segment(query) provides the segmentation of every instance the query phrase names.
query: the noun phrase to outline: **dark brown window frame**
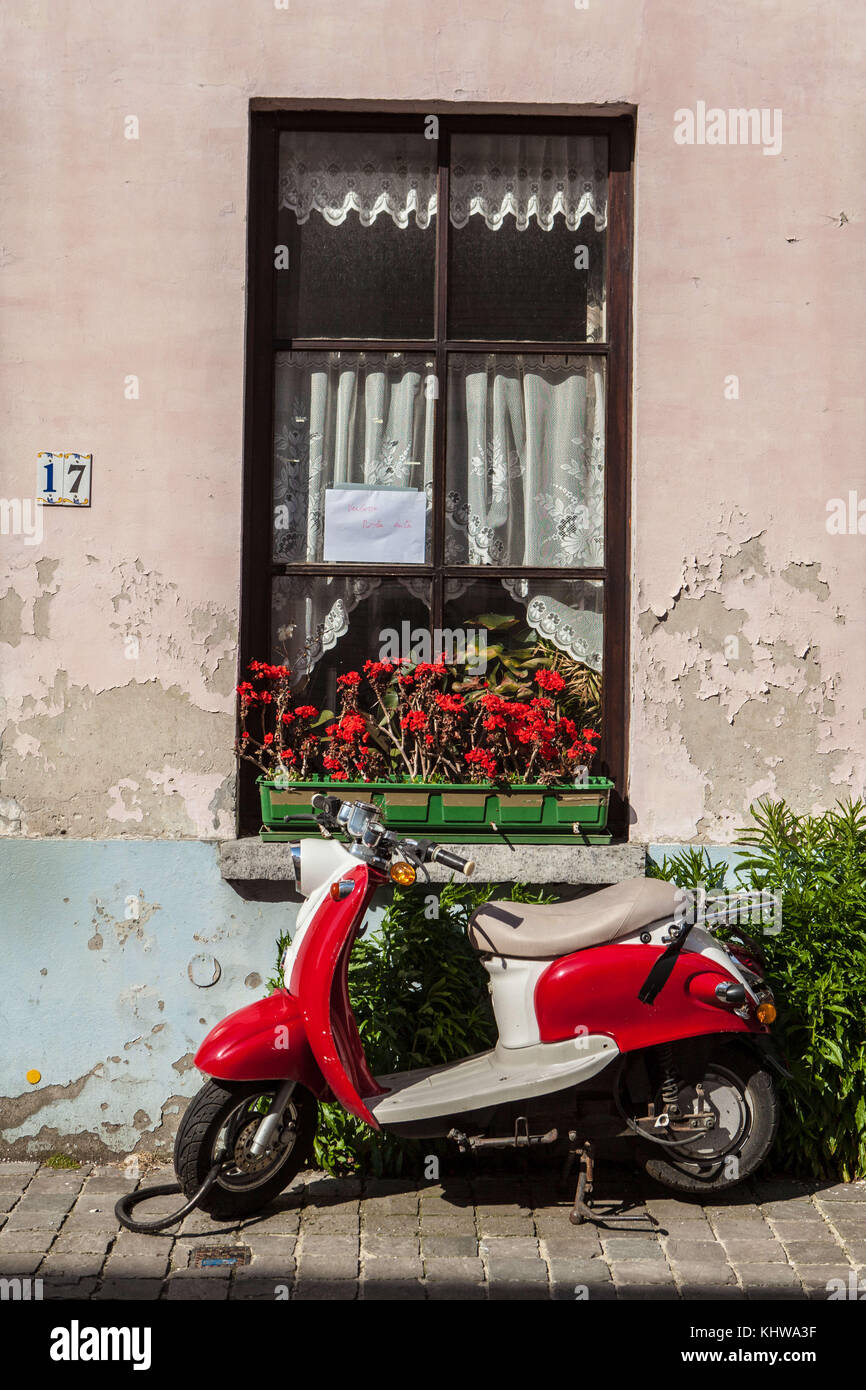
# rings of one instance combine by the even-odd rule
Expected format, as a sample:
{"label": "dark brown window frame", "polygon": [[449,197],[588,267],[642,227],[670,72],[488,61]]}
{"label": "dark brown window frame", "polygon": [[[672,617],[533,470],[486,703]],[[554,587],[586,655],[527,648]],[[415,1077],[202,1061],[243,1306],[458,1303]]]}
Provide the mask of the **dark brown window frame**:
{"label": "dark brown window frame", "polygon": [[[609,824],[617,837],[628,837],[628,794],[631,354],[634,125],[630,117],[456,115],[432,105],[424,112],[251,111],[249,159],[248,250],[240,654],[238,667],[244,672],[250,660],[269,658],[271,583],[276,575],[299,573],[430,576],[433,588],[432,627],[442,626],[442,597],[447,577],[531,575],[540,578],[604,580],[603,739],[596,769],[615,780]],[[609,164],[606,287],[606,338],[604,343],[519,341],[519,351],[603,355],[606,360],[605,559],[603,568],[560,568],[437,564],[445,528],[445,408],[436,411],[434,447],[433,563],[421,566],[332,565],[323,563],[279,564],[272,563],[273,361],[277,351],[338,348],[347,350],[420,351],[435,355],[437,379],[446,382],[449,352],[515,350],[516,344],[446,339],[448,217],[437,216],[436,291],[434,339],[417,341],[288,339],[276,336],[274,250],[277,243],[279,137],[285,131],[304,129],[422,131],[426,115],[437,114],[440,122],[438,208],[447,208],[450,138],[453,133],[480,130],[608,136]],[[254,834],[260,823],[257,790],[249,767],[242,765],[238,794],[238,831]]]}

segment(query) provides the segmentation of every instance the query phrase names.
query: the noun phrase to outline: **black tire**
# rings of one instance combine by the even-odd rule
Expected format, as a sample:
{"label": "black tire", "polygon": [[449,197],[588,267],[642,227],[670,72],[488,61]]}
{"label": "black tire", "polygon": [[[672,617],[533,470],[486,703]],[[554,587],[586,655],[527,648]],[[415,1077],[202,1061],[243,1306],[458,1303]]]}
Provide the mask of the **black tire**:
{"label": "black tire", "polygon": [[199,1205],[215,1219],[239,1218],[258,1212],[290,1184],[312,1153],[317,1121],[317,1104],[311,1092],[297,1084],[285,1111],[282,1132],[276,1146],[260,1160],[251,1160],[243,1151],[267,1111],[267,1102],[275,1096],[279,1082],[265,1081],[230,1083],[209,1079],[192,1100],[177,1131],[174,1153],[175,1170],[185,1196],[190,1199],[202,1184],[228,1142],[235,1161],[233,1168],[221,1175]]}
{"label": "black tire", "polygon": [[779,1121],[779,1105],[773,1078],[762,1058],[748,1047],[721,1042],[715,1038],[714,1045],[675,1049],[675,1068],[686,1088],[715,1076],[720,1082],[730,1082],[731,1107],[739,1104],[741,1111],[732,1142],[726,1148],[722,1129],[713,1140],[718,1157],[710,1157],[709,1144],[701,1154],[701,1141],[667,1154],[657,1145],[642,1145],[639,1162],[649,1176],[665,1187],[684,1194],[700,1195],[734,1188],[754,1173],[767,1157],[775,1139]]}

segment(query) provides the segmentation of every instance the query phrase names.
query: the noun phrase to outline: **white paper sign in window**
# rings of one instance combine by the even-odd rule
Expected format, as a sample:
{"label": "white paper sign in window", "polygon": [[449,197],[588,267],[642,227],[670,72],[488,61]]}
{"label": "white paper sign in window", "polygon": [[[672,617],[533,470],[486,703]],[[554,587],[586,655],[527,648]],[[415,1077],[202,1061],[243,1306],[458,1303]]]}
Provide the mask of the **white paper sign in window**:
{"label": "white paper sign in window", "polygon": [[423,564],[425,559],[426,499],[423,491],[415,489],[338,486],[327,490],[325,496],[324,561],[329,562]]}

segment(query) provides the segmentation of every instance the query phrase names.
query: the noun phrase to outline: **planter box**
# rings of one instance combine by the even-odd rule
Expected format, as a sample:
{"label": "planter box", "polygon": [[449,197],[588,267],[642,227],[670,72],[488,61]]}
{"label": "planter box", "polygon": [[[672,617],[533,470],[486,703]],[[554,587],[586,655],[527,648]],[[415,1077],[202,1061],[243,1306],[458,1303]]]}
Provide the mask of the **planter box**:
{"label": "planter box", "polygon": [[544,786],[536,784],[516,785],[506,791],[485,784],[300,782],[283,787],[259,778],[263,822],[262,839],[288,840],[318,833],[309,800],[316,791],[325,791],[353,801],[373,801],[382,806],[389,827],[440,842],[477,842],[510,840],[543,843],[607,843],[610,837],[606,830],[609,798],[613,783],[605,777],[589,777],[585,785]]}

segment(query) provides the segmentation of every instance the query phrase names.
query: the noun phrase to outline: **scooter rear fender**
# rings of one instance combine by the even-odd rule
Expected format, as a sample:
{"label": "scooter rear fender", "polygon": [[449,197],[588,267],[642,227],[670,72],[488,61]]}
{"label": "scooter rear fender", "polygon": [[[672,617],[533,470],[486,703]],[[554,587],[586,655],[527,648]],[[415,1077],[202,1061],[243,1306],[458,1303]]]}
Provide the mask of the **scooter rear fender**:
{"label": "scooter rear fender", "polygon": [[282,988],[267,997],[241,1008],[220,1021],[204,1039],[194,1058],[195,1066],[209,1076],[222,1080],[293,1079],[303,1084],[319,1099],[327,1099],[330,1094],[328,1085],[309,1046],[298,1000]]}

